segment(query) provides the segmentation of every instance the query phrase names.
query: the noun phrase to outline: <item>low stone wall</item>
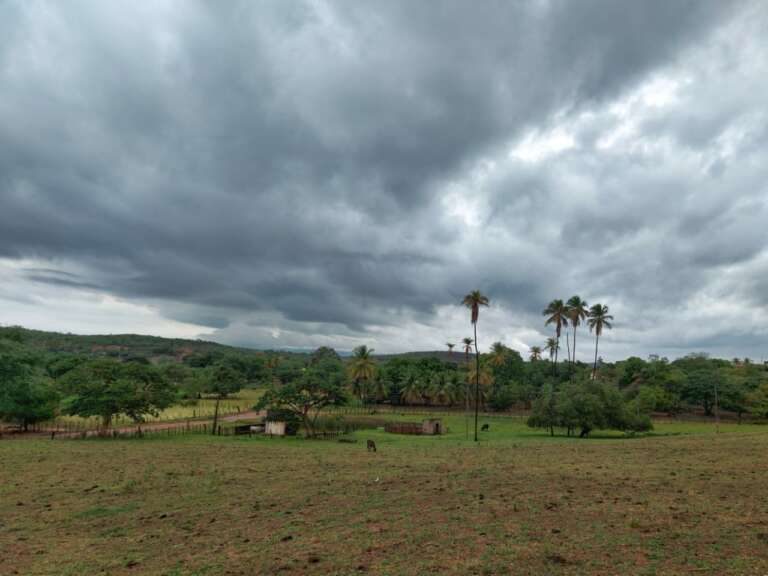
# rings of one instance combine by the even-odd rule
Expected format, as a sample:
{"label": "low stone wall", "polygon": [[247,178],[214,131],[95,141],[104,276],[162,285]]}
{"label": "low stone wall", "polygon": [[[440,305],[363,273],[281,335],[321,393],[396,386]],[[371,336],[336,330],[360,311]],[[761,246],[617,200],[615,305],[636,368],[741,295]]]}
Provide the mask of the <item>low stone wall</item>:
{"label": "low stone wall", "polygon": [[389,433],[420,435],[424,434],[422,423],[410,422],[390,422],[385,425],[385,431]]}

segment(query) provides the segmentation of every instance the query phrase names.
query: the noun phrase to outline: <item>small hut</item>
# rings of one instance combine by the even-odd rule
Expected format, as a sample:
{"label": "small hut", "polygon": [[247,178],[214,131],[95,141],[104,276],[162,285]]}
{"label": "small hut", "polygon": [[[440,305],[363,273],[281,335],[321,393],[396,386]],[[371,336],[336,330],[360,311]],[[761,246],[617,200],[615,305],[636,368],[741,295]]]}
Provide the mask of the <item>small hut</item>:
{"label": "small hut", "polygon": [[439,435],[443,433],[442,421],[439,419],[429,419],[421,421],[423,423],[413,422],[388,422],[385,426],[385,431],[389,433],[417,435]]}
{"label": "small hut", "polygon": [[427,435],[441,435],[443,431],[442,421],[439,419],[427,419],[422,422],[422,434]]}
{"label": "small hut", "polygon": [[272,436],[286,436],[286,421],[273,421],[269,420],[265,422],[264,434]]}

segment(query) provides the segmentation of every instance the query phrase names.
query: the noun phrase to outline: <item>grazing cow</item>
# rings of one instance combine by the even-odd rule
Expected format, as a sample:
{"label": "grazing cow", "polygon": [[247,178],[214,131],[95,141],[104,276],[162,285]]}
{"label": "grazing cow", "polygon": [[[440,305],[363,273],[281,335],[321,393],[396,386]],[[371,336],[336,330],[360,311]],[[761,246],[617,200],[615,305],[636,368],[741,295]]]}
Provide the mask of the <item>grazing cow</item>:
{"label": "grazing cow", "polygon": [[489,424],[485,423],[487,424],[483,424],[481,428],[481,431],[489,431]]}
{"label": "grazing cow", "polygon": [[377,451],[375,442],[374,441],[369,439],[368,441],[367,439],[367,450],[370,452],[375,452]]}

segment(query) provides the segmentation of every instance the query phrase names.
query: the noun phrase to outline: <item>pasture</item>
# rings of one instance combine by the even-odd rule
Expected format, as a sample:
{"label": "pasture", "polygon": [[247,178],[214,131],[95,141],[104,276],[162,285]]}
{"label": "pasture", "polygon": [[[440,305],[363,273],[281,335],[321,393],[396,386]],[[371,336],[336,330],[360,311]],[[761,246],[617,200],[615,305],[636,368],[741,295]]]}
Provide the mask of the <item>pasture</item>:
{"label": "pasture", "polygon": [[[447,416],[450,434],[438,437],[400,436],[365,430],[354,433],[357,443],[285,438],[183,436],[137,440],[13,440],[0,442],[0,575],[129,575],[378,574],[401,575],[442,574],[766,574],[768,565],[768,427],[724,425],[718,435],[710,424],[659,423],[653,435],[631,438],[608,434],[585,440],[549,436],[513,418],[482,418],[491,425],[478,445],[466,440],[463,417]],[[366,452],[365,439],[375,439],[379,452]]]}

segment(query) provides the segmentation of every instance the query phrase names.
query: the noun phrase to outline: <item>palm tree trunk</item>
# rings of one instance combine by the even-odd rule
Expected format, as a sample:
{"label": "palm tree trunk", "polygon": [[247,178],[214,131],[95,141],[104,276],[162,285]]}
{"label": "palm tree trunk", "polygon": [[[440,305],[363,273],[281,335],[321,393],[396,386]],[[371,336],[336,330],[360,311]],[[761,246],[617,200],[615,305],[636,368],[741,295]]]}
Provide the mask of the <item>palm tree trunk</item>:
{"label": "palm tree trunk", "polygon": [[475,398],[475,412],[474,435],[474,441],[477,442],[478,440],[478,422],[479,400],[479,348],[477,338],[477,332],[476,321],[474,324],[475,347],[476,363],[476,375]]}
{"label": "palm tree trunk", "polygon": [[576,354],[576,337],[577,329],[575,325],[574,328],[574,339],[573,337],[574,342],[572,360],[573,367],[575,368]]}
{"label": "palm tree trunk", "polygon": [[468,439],[469,421],[469,399],[470,395],[469,382],[469,353],[468,348],[465,348],[465,365],[467,369],[467,379],[465,383],[465,438]]}
{"label": "palm tree trunk", "polygon": [[593,375],[593,379],[596,379],[597,371],[598,351],[599,335],[596,331],[595,337],[596,335],[595,357],[594,362]]}
{"label": "palm tree trunk", "polygon": [[556,332],[556,345],[554,357],[553,370],[553,376],[556,376],[557,372],[557,363],[559,347],[559,340],[560,336]]}

